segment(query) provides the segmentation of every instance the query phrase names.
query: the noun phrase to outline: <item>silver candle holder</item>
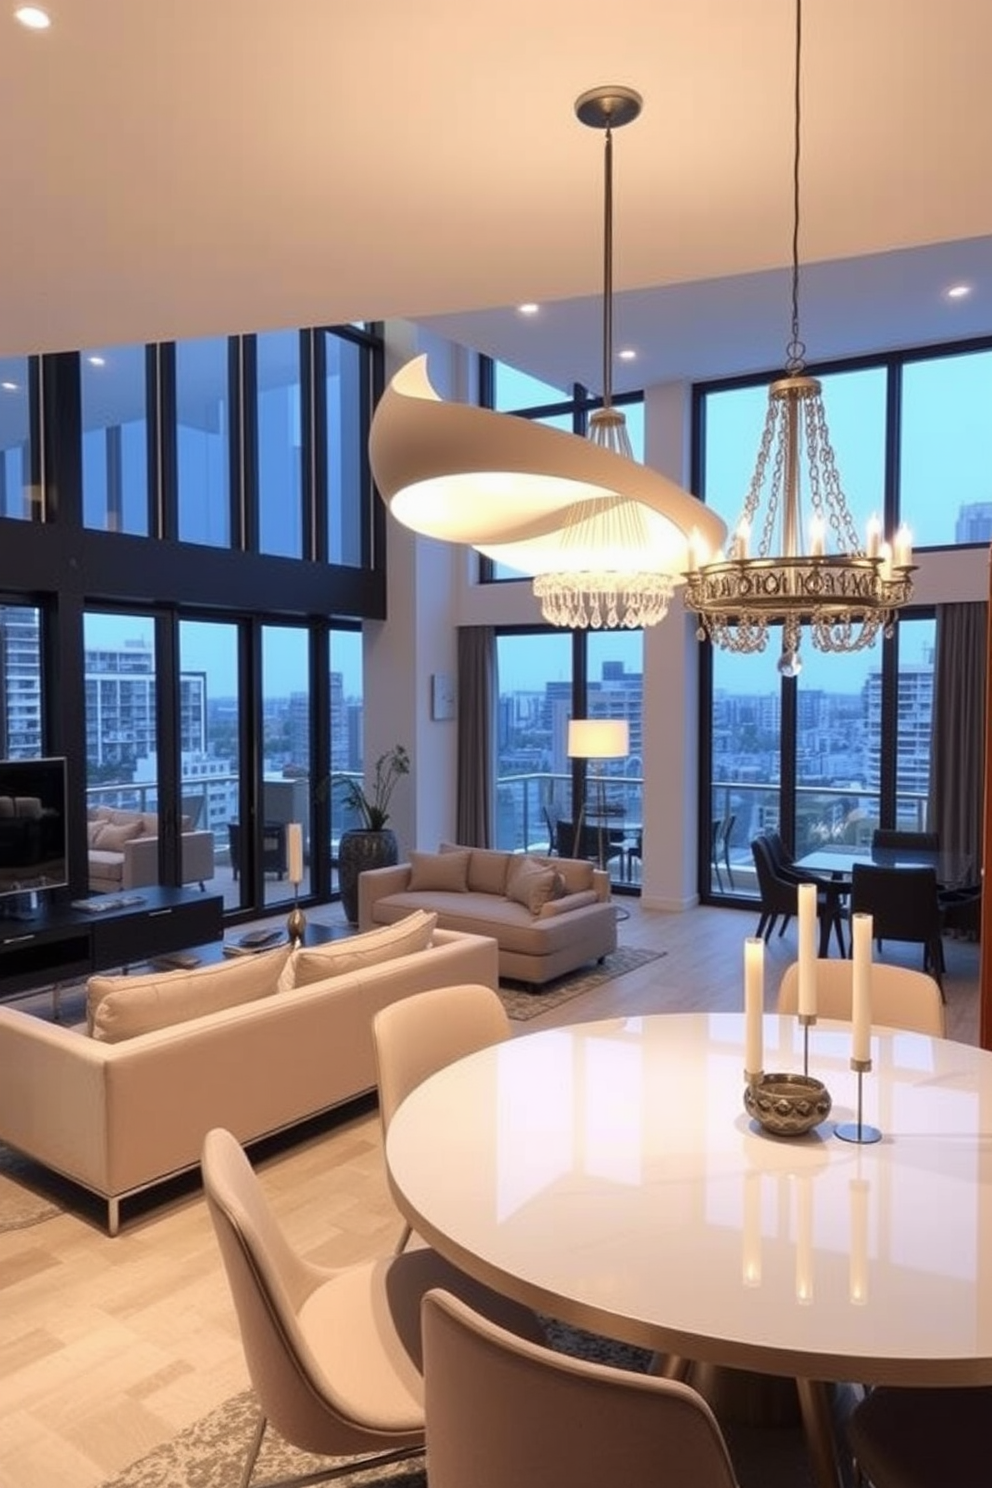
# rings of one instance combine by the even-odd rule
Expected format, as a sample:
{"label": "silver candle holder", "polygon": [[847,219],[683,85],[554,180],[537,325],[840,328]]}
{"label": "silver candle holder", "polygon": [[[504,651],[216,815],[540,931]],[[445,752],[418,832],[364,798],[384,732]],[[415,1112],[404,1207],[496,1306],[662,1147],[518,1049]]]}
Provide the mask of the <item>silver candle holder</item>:
{"label": "silver candle holder", "polygon": [[880,1129],[863,1121],[863,1076],[873,1068],[871,1059],[858,1059],[851,1057],[850,1066],[857,1076],[857,1091],[856,1118],[854,1122],[837,1123],[834,1128],[836,1136],[842,1140],[853,1143],[868,1144],[881,1140],[882,1134]]}

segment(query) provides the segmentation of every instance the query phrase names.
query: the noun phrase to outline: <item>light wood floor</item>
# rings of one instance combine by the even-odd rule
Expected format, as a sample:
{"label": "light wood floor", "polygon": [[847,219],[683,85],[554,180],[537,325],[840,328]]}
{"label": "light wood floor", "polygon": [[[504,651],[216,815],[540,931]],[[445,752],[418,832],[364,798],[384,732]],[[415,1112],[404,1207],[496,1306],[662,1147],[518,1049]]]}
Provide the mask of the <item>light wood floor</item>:
{"label": "light wood floor", "polygon": [[[199,1190],[193,1185],[130,1221],[114,1240],[101,1232],[97,1210],[66,1213],[27,1230],[0,1237],[0,1488],[92,1488],[247,1385],[237,1331],[212,1231]],[[400,1227],[385,1188],[377,1115],[370,1101],[331,1124],[260,1159],[259,1172],[292,1244],[322,1263],[340,1264],[391,1248]],[[636,900],[622,900],[631,916],[619,926],[621,943],[664,950],[667,955],[558,1010],[514,1027],[517,1033],[601,1016],[699,1009],[738,1009],[742,1002],[742,942],[754,929],[756,914],[707,907],[676,916],[644,911]],[[949,939],[946,943],[949,1036],[977,1042],[978,946]],[[795,923],[781,940],[774,936],[768,954],[767,1003],[772,1007],[779,977],[796,952]],[[336,911],[325,909],[312,917],[330,919]],[[916,950],[905,964],[919,965]]]}

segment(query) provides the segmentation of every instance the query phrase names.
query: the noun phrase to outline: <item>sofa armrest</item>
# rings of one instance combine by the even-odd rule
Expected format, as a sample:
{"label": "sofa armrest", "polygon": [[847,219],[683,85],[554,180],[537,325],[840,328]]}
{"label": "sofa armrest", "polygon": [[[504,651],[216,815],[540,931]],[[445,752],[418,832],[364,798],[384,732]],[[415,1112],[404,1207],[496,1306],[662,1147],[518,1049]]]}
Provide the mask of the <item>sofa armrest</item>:
{"label": "sofa armrest", "polygon": [[214,877],[215,863],[214,833],[210,830],[196,830],[182,833],[180,841],[181,849],[181,877],[184,884],[194,882],[204,883]]}
{"label": "sofa armrest", "polygon": [[359,925],[360,932],[374,927],[374,905],[379,898],[406,891],[410,881],[413,866],[409,863],[402,863],[377,869],[365,870],[358,875]]}
{"label": "sofa armrest", "polygon": [[157,884],[159,879],[158,836],[141,835],[124,842],[121,887],[125,890]]}
{"label": "sofa armrest", "polygon": [[0,1085],[0,1139],[49,1167],[98,1190],[105,1190],[108,1175],[105,1133],[107,1121],[106,1048],[63,1025],[53,1024],[14,1008],[0,1007],[0,1063],[5,1073]]}
{"label": "sofa armrest", "polygon": [[593,888],[599,901],[608,902],[611,897],[611,890],[610,875],[608,871],[594,868],[593,873]]}

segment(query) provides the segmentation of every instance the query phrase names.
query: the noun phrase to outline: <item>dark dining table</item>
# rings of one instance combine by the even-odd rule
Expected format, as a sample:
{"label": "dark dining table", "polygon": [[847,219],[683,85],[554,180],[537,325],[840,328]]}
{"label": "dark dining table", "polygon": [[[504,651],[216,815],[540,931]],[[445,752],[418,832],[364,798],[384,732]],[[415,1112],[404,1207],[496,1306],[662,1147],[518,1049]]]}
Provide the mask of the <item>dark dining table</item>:
{"label": "dark dining table", "polygon": [[[839,909],[841,902],[850,895],[855,864],[900,869],[934,868],[940,889],[956,888],[965,882],[971,867],[971,861],[966,855],[934,849],[914,848],[853,848],[847,844],[815,849],[795,861],[794,868],[814,876],[831,899],[831,907]],[[833,916],[829,914],[821,918],[819,954],[823,958],[829,954],[829,934]]]}

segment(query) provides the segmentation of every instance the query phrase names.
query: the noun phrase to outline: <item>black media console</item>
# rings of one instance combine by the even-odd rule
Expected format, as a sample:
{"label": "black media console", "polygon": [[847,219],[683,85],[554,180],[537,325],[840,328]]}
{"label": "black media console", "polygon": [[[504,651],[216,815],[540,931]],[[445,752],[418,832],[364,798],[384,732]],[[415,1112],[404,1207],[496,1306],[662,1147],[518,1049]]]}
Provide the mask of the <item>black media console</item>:
{"label": "black media console", "polygon": [[[0,999],[54,982],[63,982],[223,937],[223,897],[192,889],[148,886],[125,896],[106,896],[116,907],[89,911],[70,906],[41,908],[31,919],[0,919]],[[99,906],[102,896],[93,896],[89,903]]]}

